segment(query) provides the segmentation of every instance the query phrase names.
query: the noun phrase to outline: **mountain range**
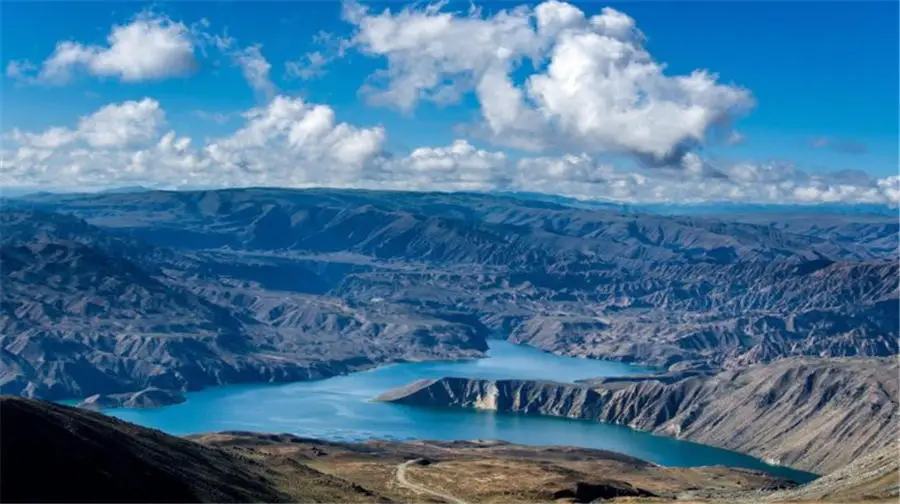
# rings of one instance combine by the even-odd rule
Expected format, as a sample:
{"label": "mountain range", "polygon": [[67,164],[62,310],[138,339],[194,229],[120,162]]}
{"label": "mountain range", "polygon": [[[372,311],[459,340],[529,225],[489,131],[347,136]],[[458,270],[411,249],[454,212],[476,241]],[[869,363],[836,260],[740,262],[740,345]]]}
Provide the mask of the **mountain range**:
{"label": "mountain range", "polygon": [[394,362],[479,358],[496,337],[563,355],[631,362],[648,370],[645,376],[559,384],[523,381],[493,382],[452,378],[415,385],[391,396],[411,404],[474,407],[602,420],[724,447],[819,472],[830,472],[885,447],[897,435],[897,360],[900,329],[900,226],[896,215],[827,210],[736,211],[685,215],[516,194],[424,193],[253,188],[209,191],[121,191],[91,194],[39,194],[2,200],[0,232],[0,392],[49,400],[88,398],[85,407],[152,406],[183,400],[183,393],[221,384],[294,381],[323,378]]}
{"label": "mountain range", "polygon": [[643,214],[612,207],[587,208],[505,195],[382,192],[339,190],[243,189],[187,192],[148,191],[34,196],[4,201],[0,222],[3,292],[0,320],[0,382],[3,392],[54,399],[159,388],[194,390],[211,384],[317,378],[393,361],[477,357],[486,349],[486,337],[501,337],[561,354],[620,360],[663,369],[725,369],[794,356],[886,356],[898,353],[898,219],[876,214],[798,214],[708,217]]}

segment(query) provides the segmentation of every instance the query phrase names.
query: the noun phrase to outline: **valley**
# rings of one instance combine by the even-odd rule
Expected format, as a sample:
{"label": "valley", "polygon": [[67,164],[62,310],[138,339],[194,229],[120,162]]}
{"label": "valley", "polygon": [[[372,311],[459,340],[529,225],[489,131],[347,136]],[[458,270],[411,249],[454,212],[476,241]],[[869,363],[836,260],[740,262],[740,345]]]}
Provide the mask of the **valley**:
{"label": "valley", "polygon": [[380,394],[417,379],[436,378],[447,375],[468,376],[477,379],[500,380],[514,375],[535,380],[567,379],[572,387],[576,380],[599,376],[623,376],[640,374],[642,370],[611,362],[561,357],[501,341],[491,340],[487,358],[460,362],[431,362],[398,364],[323,380],[292,383],[224,386],[188,393],[184,403],[158,408],[124,408],[103,410],[108,414],[127,421],[179,435],[192,435],[222,431],[287,432],[308,438],[340,442],[436,440],[445,441],[481,439],[499,440],[525,445],[566,445],[617,452],[669,467],[726,466],[753,469],[801,482],[809,481],[816,475],[782,466],[769,464],[757,458],[735,452],[635,430],[627,426],[577,419],[433,408],[424,408],[376,400]]}
{"label": "valley", "polygon": [[[196,389],[216,384],[320,378],[388,362],[478,357],[485,351],[485,339],[493,334],[559,354],[608,359],[667,369],[722,369],[804,355],[827,357],[896,355],[898,351],[898,263],[893,256],[899,224],[889,216],[824,215],[827,232],[818,233],[807,214],[784,215],[779,226],[709,218],[642,214],[614,207],[584,208],[507,196],[322,190],[246,189],[192,192],[147,192],[32,197],[6,201],[2,224],[5,302],[1,317],[5,367],[15,370],[2,383],[3,391],[50,398],[136,391],[147,387]],[[37,369],[30,365],[37,356],[55,352],[61,340],[69,355]],[[54,274],[42,266],[52,261],[60,271]],[[104,347],[103,359],[90,353]]]}
{"label": "valley", "polygon": [[[436,425],[447,430],[437,440],[498,439],[529,445],[564,444],[615,451],[674,468],[717,464],[754,469],[806,481],[811,473],[828,474],[881,448],[896,436],[898,334],[900,330],[900,265],[896,258],[899,223],[891,215],[789,212],[776,215],[666,215],[619,205],[594,206],[500,194],[387,192],[351,190],[242,189],[50,195],[39,194],[4,200],[0,220],[0,393],[83,405],[179,436],[232,430],[288,432],[335,442],[433,439]],[[427,380],[381,397],[394,402],[371,402],[373,398],[418,380]],[[445,407],[496,410],[497,415],[449,410]],[[410,465],[412,477],[427,468]],[[444,492],[462,501],[473,497]]]}
{"label": "valley", "polygon": [[[695,468],[667,468],[613,452],[567,447],[530,447],[492,441],[414,442],[369,441],[362,443],[330,442],[282,434],[227,432],[178,438],[92,412],[27,399],[0,396],[3,459],[18,462],[0,466],[0,497],[6,502],[86,501],[153,502],[442,502],[589,502],[597,498],[630,503],[686,502],[691,503],[758,502],[886,503],[896,500],[896,487],[891,477],[898,471],[897,458],[878,454],[853,463],[842,472],[803,486],[757,472],[716,466]],[[62,485],[33,485],[27,475],[50,469]]]}

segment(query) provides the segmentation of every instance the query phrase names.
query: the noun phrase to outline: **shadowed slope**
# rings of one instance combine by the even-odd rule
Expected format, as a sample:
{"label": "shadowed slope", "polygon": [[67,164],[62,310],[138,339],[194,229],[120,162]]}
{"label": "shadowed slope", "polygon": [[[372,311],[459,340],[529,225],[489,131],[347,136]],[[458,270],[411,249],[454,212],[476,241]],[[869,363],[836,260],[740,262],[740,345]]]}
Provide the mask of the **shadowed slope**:
{"label": "shadowed slope", "polygon": [[317,502],[376,500],[362,488],[304,466],[292,471],[290,479],[276,469],[231,450],[210,447],[84,410],[16,397],[2,396],[0,400],[0,459],[0,499],[4,502],[289,502],[294,501]]}

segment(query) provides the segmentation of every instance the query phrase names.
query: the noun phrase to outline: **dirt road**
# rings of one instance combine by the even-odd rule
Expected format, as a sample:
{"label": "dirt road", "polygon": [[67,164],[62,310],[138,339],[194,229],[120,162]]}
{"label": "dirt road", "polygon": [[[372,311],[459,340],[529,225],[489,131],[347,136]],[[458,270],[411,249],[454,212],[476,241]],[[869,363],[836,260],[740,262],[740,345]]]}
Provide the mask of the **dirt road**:
{"label": "dirt road", "polygon": [[396,475],[396,480],[399,485],[420,494],[426,494],[437,498],[452,504],[468,504],[467,502],[446,494],[432,490],[424,486],[410,482],[407,478],[406,471],[408,467],[421,461],[423,459],[414,459],[402,463],[397,466]]}

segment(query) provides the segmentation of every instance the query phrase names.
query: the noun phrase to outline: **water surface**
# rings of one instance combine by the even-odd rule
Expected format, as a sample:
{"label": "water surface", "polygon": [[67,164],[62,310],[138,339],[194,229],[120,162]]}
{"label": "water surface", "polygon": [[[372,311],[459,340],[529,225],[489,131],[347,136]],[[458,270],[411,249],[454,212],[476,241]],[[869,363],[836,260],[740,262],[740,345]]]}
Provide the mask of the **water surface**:
{"label": "water surface", "polygon": [[755,458],[729,451],[636,431],[626,427],[581,420],[464,410],[425,408],[370,401],[376,395],[418,379],[448,376],[495,379],[509,378],[542,379],[571,382],[583,378],[637,374],[646,370],[620,363],[555,356],[536,349],[492,340],[489,358],[469,361],[394,364],[367,371],[316,381],[285,384],[259,384],[216,387],[188,394],[186,403],[153,409],[119,409],[106,412],[122,419],[178,435],[227,430],[243,430],[290,433],[302,436],[341,441],[357,441],[375,438],[401,440],[425,439],[436,440],[496,439],[528,445],[567,445],[616,451],[667,466],[723,465],[761,470],[802,482],[815,478],[812,474],[767,464]]}

